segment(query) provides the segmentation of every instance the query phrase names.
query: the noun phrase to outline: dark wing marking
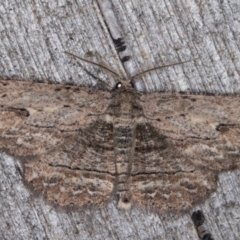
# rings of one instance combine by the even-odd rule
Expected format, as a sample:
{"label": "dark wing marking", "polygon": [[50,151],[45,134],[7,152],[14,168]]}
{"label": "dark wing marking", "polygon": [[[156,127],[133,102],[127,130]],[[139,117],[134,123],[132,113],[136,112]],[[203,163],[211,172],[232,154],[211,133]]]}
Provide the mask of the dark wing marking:
{"label": "dark wing marking", "polygon": [[90,124],[86,129],[77,131],[74,135],[65,138],[63,143],[53,150],[44,155],[44,157],[41,161],[49,164],[55,166],[62,166],[74,170],[74,169],[88,171],[92,172],[107,173],[114,175],[115,173],[114,153],[113,132],[113,127],[112,123],[107,123],[101,120],[98,120],[94,123]]}

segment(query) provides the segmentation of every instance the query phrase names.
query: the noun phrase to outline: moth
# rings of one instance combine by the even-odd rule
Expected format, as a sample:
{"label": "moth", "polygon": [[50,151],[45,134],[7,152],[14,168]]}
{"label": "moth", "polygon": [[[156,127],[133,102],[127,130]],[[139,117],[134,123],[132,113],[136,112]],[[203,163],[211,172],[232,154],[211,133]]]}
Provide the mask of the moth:
{"label": "moth", "polygon": [[206,95],[201,94],[159,93],[144,94],[137,91],[131,81],[124,81],[116,84],[116,88],[110,91],[104,91],[93,88],[78,86],[20,81],[0,80],[0,150],[21,160],[24,167],[23,177],[25,182],[36,192],[44,195],[48,202],[61,206],[74,206],[82,208],[91,207],[103,207],[113,199],[117,199],[119,208],[128,209],[133,205],[149,209],[154,209],[160,212],[189,210],[197,202],[205,200],[217,187],[217,180],[219,172],[240,168],[240,99],[238,95],[234,96]]}

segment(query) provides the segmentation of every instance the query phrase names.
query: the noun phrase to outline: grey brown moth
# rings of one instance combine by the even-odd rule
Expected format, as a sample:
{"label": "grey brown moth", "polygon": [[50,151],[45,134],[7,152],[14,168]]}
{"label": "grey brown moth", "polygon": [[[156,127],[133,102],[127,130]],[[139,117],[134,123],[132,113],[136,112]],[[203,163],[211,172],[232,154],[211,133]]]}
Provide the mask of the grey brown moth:
{"label": "grey brown moth", "polygon": [[188,210],[197,202],[205,199],[216,189],[218,173],[240,167],[240,96],[210,96],[198,94],[157,93],[145,94],[138,93],[128,81],[123,81],[121,86],[109,92],[85,87],[21,81],[0,80],[0,150],[21,159],[24,166],[24,179],[34,190],[44,195],[48,202],[63,206],[90,207],[103,207],[113,198],[117,197],[119,208],[129,209],[133,203],[141,207],[158,210],[159,212]]}

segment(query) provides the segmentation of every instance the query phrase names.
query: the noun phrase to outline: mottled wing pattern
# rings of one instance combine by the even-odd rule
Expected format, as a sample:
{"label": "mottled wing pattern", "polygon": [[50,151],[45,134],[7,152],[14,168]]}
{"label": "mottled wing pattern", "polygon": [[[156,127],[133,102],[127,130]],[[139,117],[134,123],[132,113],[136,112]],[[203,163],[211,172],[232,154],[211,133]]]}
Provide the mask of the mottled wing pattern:
{"label": "mottled wing pattern", "polygon": [[88,116],[93,113],[96,115],[104,112],[109,103],[109,94],[106,92],[98,91],[94,89],[58,84],[51,84],[17,81],[7,81],[0,80],[0,140],[0,148],[11,154],[19,156],[29,156],[42,154],[50,150],[63,142],[66,136],[71,136],[79,129],[83,129],[97,119],[97,116]]}
{"label": "mottled wing pattern", "polygon": [[[218,96],[154,94],[142,96],[141,101],[135,92],[128,89],[112,94],[110,101],[109,93],[83,87],[27,82],[0,80],[0,150],[24,159],[24,176],[26,181],[37,191],[45,195],[49,202],[62,206],[73,206],[84,207],[93,206],[102,207],[107,203],[112,194],[118,192],[119,182],[118,175],[116,171],[117,146],[114,142],[118,122],[123,128],[121,138],[126,139],[125,130],[131,128],[132,154],[126,156],[127,172],[127,178],[122,178],[126,184],[126,191],[130,192],[134,203],[147,208],[155,208],[162,212],[172,210],[178,211],[188,209],[196,202],[204,199],[216,189],[217,177],[219,172],[240,167],[240,102],[239,97]],[[126,124],[127,120],[133,123],[133,127]]]}
{"label": "mottled wing pattern", "polygon": [[[239,100],[225,97],[220,101],[208,96],[194,96],[194,102],[192,97],[169,97],[169,100],[155,96],[154,104],[149,106],[150,98],[144,113],[151,114],[161,121],[147,120],[143,123],[137,126],[136,133],[136,143],[135,152],[132,169],[132,190],[135,202],[139,205],[148,208],[155,208],[161,211],[190,209],[189,208],[200,199],[205,199],[212,191],[216,189],[216,181],[219,172],[236,168],[240,166],[240,119]],[[232,106],[228,104],[233,102]]]}
{"label": "mottled wing pattern", "polygon": [[85,130],[79,131],[72,136],[65,139],[64,143],[43,156],[37,161],[30,162],[26,164],[25,174],[26,180],[32,184],[35,190],[39,191],[46,195],[48,200],[62,206],[67,206],[71,205],[80,207],[89,206],[103,207],[108,201],[114,188],[115,174],[114,152],[113,139],[113,125],[99,120],[92,124]]}
{"label": "mottled wing pattern", "polygon": [[[24,163],[25,168],[24,173],[25,180],[36,190],[42,193],[46,196],[48,201],[55,203],[62,206],[103,206],[108,200],[113,189],[115,179],[113,175],[115,172],[113,142],[113,126],[101,120],[101,117],[96,115],[103,113],[109,104],[109,93],[86,88],[62,85],[54,85],[39,83],[12,81],[0,81],[0,96],[1,100],[0,121],[0,149],[15,156],[22,157],[29,160]],[[96,116],[89,116],[94,113]]]}

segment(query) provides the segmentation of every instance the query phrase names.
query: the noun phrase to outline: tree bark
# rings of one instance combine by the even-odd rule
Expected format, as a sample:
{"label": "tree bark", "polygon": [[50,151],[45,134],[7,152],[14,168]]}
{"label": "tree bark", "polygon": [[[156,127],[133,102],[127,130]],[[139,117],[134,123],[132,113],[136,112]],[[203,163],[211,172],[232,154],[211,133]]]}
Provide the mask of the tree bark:
{"label": "tree bark", "polygon": [[[149,93],[155,91],[176,91],[224,94],[235,94],[240,92],[240,0],[222,1],[173,0],[161,1],[153,0],[149,1],[105,0],[79,0],[73,1],[55,0],[41,1],[7,0],[0,5],[1,18],[0,27],[1,28],[0,43],[1,54],[0,65],[2,79],[17,79],[54,82],[67,82],[82,85],[95,86],[98,82],[97,77],[113,86],[118,80],[103,70],[76,60],[63,52],[68,51],[96,62],[108,66],[126,79],[137,73],[159,66],[179,64],[149,72],[133,80],[137,90]],[[41,196],[37,196],[26,187],[22,179],[20,161],[2,153],[0,157],[0,239],[199,239],[191,217],[192,211],[201,209],[205,215],[207,227],[215,239],[239,239],[240,231],[240,170],[220,174],[217,191],[202,203],[195,206],[190,213],[181,213],[162,214],[133,207],[130,211],[119,210],[114,200],[105,209],[62,209],[48,205]]]}

